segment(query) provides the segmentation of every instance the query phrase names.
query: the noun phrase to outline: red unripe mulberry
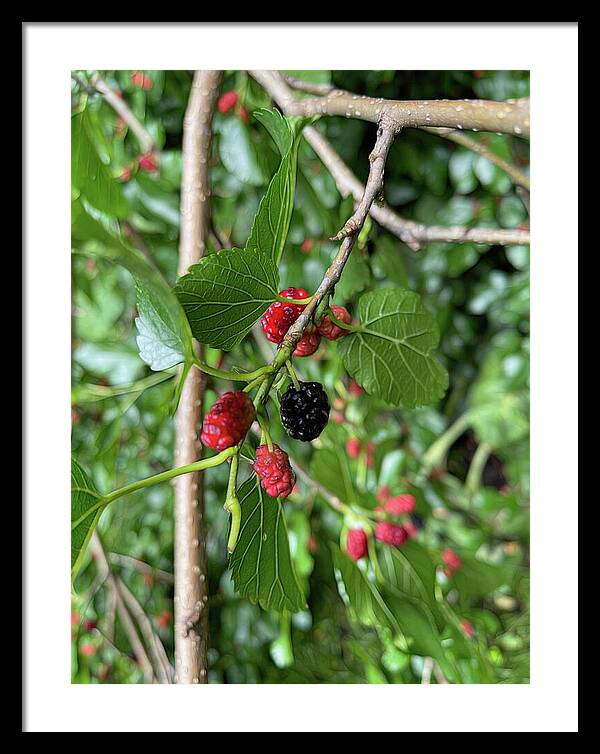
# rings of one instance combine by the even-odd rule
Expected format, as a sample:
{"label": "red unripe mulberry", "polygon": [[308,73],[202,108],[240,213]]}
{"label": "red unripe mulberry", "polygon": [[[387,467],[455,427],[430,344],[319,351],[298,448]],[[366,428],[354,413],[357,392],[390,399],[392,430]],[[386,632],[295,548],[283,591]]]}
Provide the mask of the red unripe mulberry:
{"label": "red unripe mulberry", "polygon": [[309,253],[313,250],[314,243],[312,239],[305,239],[300,246],[300,251],[304,253]]}
{"label": "red unripe mulberry", "polygon": [[351,395],[356,396],[360,396],[364,391],[362,387],[355,381],[357,380],[352,379],[349,385],[348,390]]}
{"label": "red unripe mulberry", "polygon": [[408,540],[408,534],[404,526],[385,521],[377,523],[375,530],[375,538],[382,543],[399,548]]}
{"label": "red unripe mulberry", "polygon": [[[301,304],[285,303],[280,301],[276,301],[270,305],[261,320],[262,327],[268,339],[273,343],[280,344],[283,340],[288,330],[296,321],[306,306]],[[280,297],[300,300],[308,298],[308,292],[301,288],[296,288],[290,287],[280,292]]]}
{"label": "red unripe mulberry", "polygon": [[412,513],[415,507],[416,501],[414,496],[409,494],[404,494],[394,497],[392,497],[385,501],[382,509],[389,514],[397,516]]}
{"label": "red unripe mulberry", "polygon": [[474,636],[475,631],[473,626],[467,619],[463,619],[460,624],[461,628],[466,636],[470,639]]}
{"label": "red unripe mulberry", "polygon": [[451,574],[460,568],[462,562],[460,558],[456,552],[451,549],[445,549],[442,553],[442,560],[446,568],[448,573]]}
{"label": "red unripe mulberry", "polygon": [[155,172],[158,168],[158,164],[155,156],[151,153],[147,153],[140,156],[138,161],[139,167],[142,171],[147,172]]}
{"label": "red unripe mulberry", "polygon": [[[330,340],[336,340],[349,334],[349,330],[345,330],[334,323],[328,315],[325,315],[318,326],[317,329],[320,335]],[[339,320],[347,324],[351,324],[351,316],[347,310],[343,307],[334,305],[331,309],[335,317]]]}
{"label": "red unripe mulberry", "polygon": [[295,483],[295,476],[289,462],[288,454],[274,443],[271,451],[267,445],[262,445],[257,448],[254,461],[252,466],[259,478],[261,485],[268,495],[275,498],[287,498],[293,490]]}
{"label": "red unripe mulberry", "polygon": [[236,91],[231,90],[224,93],[219,99],[217,103],[217,108],[219,112],[224,114],[233,108],[237,104],[238,100],[238,95]]}
{"label": "red unripe mulberry", "polygon": [[358,561],[367,555],[368,551],[368,541],[366,532],[361,529],[352,529],[348,531],[346,542],[346,552],[354,561]]}
{"label": "red unripe mulberry", "polygon": [[205,417],[203,424],[201,438],[203,444],[218,451],[224,450],[237,444],[244,438],[255,418],[255,410],[254,405],[249,395],[241,391],[224,393],[215,403]]}
{"label": "red unripe mulberry", "polygon": [[390,497],[391,492],[389,486],[386,485],[381,488],[380,489],[377,494],[377,499],[381,501],[382,502],[386,502]]}
{"label": "red unripe mulberry", "polygon": [[346,443],[346,451],[348,455],[352,458],[356,458],[360,455],[361,445],[359,439],[354,437],[349,439]]}
{"label": "red unripe mulberry", "polygon": [[304,357],[314,354],[318,348],[321,340],[320,336],[316,330],[305,330],[301,338],[298,342],[293,353],[295,356]]}

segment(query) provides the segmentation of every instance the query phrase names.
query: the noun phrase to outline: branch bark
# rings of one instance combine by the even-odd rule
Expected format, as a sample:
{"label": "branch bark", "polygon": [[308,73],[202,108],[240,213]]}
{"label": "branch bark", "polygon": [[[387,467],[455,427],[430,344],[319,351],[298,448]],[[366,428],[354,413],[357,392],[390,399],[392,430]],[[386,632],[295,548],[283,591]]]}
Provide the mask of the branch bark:
{"label": "branch bark", "polygon": [[[428,226],[403,218],[387,206],[373,203],[370,208],[369,213],[380,225],[395,235],[414,251],[418,251],[422,245],[432,241],[456,243],[469,242],[485,244],[512,245],[527,245],[531,242],[528,230],[455,227]],[[330,172],[342,196],[352,195],[357,203],[363,196],[365,187],[343,161],[325,137],[312,126],[306,126],[302,134]],[[256,71],[252,70],[251,74],[273,98],[286,114],[291,114],[295,100],[286,80],[277,71]]]}
{"label": "branch bark", "polygon": [[530,191],[530,178],[515,166],[502,158],[491,150],[483,143],[474,139],[463,133],[452,129],[440,128],[424,128],[424,130],[444,138],[468,149],[482,156],[494,164],[509,175],[512,179],[514,183]]}
{"label": "branch bark", "polygon": [[[176,683],[208,683],[207,651],[208,647],[208,599],[206,537],[203,515],[203,480],[200,472],[180,476],[175,483],[175,595],[174,606]],[[184,120],[182,155],[183,165],[181,192],[181,218],[179,256],[179,275],[185,273],[190,265],[198,261],[205,252],[210,213],[208,165],[212,135],[211,122],[221,77],[221,71],[196,71]],[[198,369],[191,369],[186,379],[176,416],[175,466],[185,465],[201,458],[201,447],[198,437],[198,429],[202,420],[203,375]]]}
{"label": "branch bark", "polygon": [[127,636],[131,647],[140,666],[146,683],[153,683],[155,676],[154,669],[143,644],[138,634],[132,618],[126,606],[115,575],[112,571],[109,564],[98,532],[94,531],[90,540],[90,548],[98,569],[105,581],[108,587],[123,629]]}
{"label": "branch bark", "polygon": [[94,73],[91,79],[92,86],[102,95],[107,102],[123,120],[136,136],[144,152],[149,152],[154,150],[155,146],[153,138],[136,117],[125,101],[114,91],[110,88],[104,79],[98,73]]}

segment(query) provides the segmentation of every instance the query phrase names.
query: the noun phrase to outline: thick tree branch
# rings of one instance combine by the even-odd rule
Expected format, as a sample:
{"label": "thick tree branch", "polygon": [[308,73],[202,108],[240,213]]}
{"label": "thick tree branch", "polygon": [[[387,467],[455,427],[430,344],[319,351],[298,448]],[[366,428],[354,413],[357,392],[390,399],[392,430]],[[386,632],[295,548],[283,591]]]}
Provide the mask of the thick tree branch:
{"label": "thick tree branch", "polygon": [[103,96],[106,101],[124,121],[137,138],[144,152],[149,152],[154,150],[155,146],[153,138],[136,117],[125,101],[112,89],[108,85],[98,73],[94,73],[91,79],[92,86]]}
{"label": "thick tree branch", "polygon": [[530,133],[529,104],[528,98],[501,102],[486,100],[389,100],[352,94],[341,90],[334,90],[325,96],[297,100],[289,107],[292,114],[307,116],[318,115],[339,116],[364,120],[376,123],[384,116],[388,117],[398,129],[407,128],[440,127],[464,130],[499,132],[528,138]]}
{"label": "thick tree branch", "polygon": [[[386,113],[395,120],[399,128],[410,127],[424,128],[437,127],[452,129],[499,132],[528,138],[530,133],[529,98],[511,99],[504,102],[485,100],[391,100],[363,96],[337,89],[331,85],[308,82],[289,76],[283,76],[284,81],[294,89],[318,96],[301,100],[293,99],[290,105],[290,114],[313,115],[335,115],[377,122],[382,114]],[[251,71],[252,75],[263,72]]]}
{"label": "thick tree branch", "polygon": [[[523,230],[476,228],[458,226],[447,228],[440,226],[428,226],[403,218],[387,206],[373,203],[368,213],[383,227],[395,235],[414,251],[418,251],[422,245],[431,241],[438,241],[456,243],[469,242],[485,244],[512,245],[528,245],[530,241],[529,231]],[[347,166],[324,136],[312,126],[306,126],[303,135],[330,172],[342,196],[352,195],[357,203],[363,196],[365,188],[361,182]],[[251,71],[252,75],[269,93],[286,114],[290,114],[290,104],[295,101],[292,92],[279,72],[265,71]]]}
{"label": "thick tree branch", "polygon": [[[203,518],[203,495],[202,476],[199,472],[180,476],[175,484],[175,658],[177,683],[208,683],[207,655],[208,643],[208,600],[206,534]],[[184,274],[190,265],[198,261],[205,253],[210,217],[208,166],[212,134],[211,122],[221,77],[221,71],[196,71],[185,116],[182,153],[183,167],[181,193],[181,217],[179,259],[179,275]],[[201,458],[201,446],[197,436],[202,419],[203,375],[198,369],[192,369],[186,379],[176,416],[175,466],[184,465]]]}

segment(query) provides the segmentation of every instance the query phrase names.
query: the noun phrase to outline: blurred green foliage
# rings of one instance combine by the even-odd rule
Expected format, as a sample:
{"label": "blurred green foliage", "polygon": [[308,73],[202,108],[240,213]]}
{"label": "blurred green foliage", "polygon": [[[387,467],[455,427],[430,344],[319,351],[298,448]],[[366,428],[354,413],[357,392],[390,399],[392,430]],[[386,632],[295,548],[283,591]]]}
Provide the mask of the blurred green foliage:
{"label": "blurred green foliage", "polygon": [[[396,284],[418,292],[441,328],[439,354],[450,375],[450,387],[439,405],[408,411],[392,409],[376,399],[354,394],[334,344],[324,341],[316,357],[298,363],[300,378],[323,382],[334,405],[332,420],[314,449],[296,443],[292,458],[327,487],[340,481],[329,473],[332,460],[346,466],[362,504],[374,508],[379,488],[413,492],[424,525],[417,542],[433,554],[437,594],[451,615],[445,626],[469,620],[475,632],[469,639],[458,629],[442,636],[443,655],[438,664],[458,682],[527,683],[529,678],[529,408],[529,248],[432,243],[417,254],[373,223],[345,270],[334,300],[355,312],[357,293]],[[295,567],[308,595],[308,610],[292,615],[269,613],[235,594],[226,562],[227,521],[222,508],[227,482],[227,469],[215,468],[205,474],[210,604],[210,683],[420,683],[427,652],[397,638],[387,628],[368,625],[342,600],[333,560],[344,522],[304,480],[285,505]],[[73,452],[103,492],[172,466],[174,431],[169,411],[176,375],[154,375],[139,358],[135,342],[135,290],[129,273],[107,261],[87,256],[84,242],[73,242]],[[192,77],[189,71],[144,71],[152,87],[135,86],[130,71],[105,71],[102,75],[124,98],[161,149],[158,172],[139,170],[139,143],[106,102],[74,80],[71,99],[75,113],[85,104],[92,121],[87,136],[112,176],[132,175],[122,182],[128,232],[173,285],[177,269],[182,123]],[[392,147],[386,168],[386,201],[402,215],[430,224],[513,228],[528,222],[527,212],[507,175],[485,159],[429,133],[407,129]],[[257,120],[240,118],[240,103],[249,112],[271,105],[269,97],[243,71],[225,73],[222,90],[236,89],[241,102],[227,114],[215,113],[211,169],[213,224],[209,254],[222,245],[244,247],[259,201],[279,161],[274,144]],[[148,615],[173,662],[173,489],[166,484],[133,494],[105,510],[98,528],[113,565]],[[338,246],[328,239],[350,215],[352,205],[342,200],[330,175],[305,142],[301,140],[295,205],[280,271],[281,288],[292,285],[314,290]],[[85,557],[73,600],[72,678],[75,683],[142,683],[142,673],[89,553]],[[294,73],[364,94],[396,98],[508,98],[528,95],[529,74],[516,71],[303,71]],[[360,179],[366,179],[375,126],[355,120],[322,119],[317,125]],[[263,337],[250,335],[225,359],[224,368],[258,369],[272,348]],[[496,153],[527,169],[529,147],[524,141],[494,134],[476,134]],[[447,546],[459,553],[464,565],[451,579],[443,575],[439,553]],[[372,463],[364,451],[356,460],[347,458],[344,445],[351,436],[374,445]],[[205,400],[208,407],[224,386],[210,381]],[[287,438],[276,423],[272,438],[286,448]],[[207,360],[215,365],[223,354],[207,348]],[[125,392],[110,390],[115,386],[133,386]],[[473,457],[481,462],[474,479]],[[459,420],[456,436],[446,433]],[[472,419],[459,431],[466,412]],[[310,252],[299,249],[309,239]],[[330,490],[343,498],[347,490]]]}

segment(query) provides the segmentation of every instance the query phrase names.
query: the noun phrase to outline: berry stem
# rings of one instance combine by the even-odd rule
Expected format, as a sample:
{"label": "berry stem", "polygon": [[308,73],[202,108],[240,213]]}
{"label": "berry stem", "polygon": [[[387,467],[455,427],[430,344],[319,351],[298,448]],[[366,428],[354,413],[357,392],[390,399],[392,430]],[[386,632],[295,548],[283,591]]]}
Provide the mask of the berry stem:
{"label": "berry stem", "polygon": [[306,306],[310,302],[313,297],[309,296],[304,299],[295,299],[284,297],[277,295],[276,300],[282,303],[293,304],[297,305]]}
{"label": "berry stem", "polygon": [[359,332],[363,329],[359,326],[348,324],[338,319],[335,315],[331,309],[327,310],[327,315],[335,325],[341,328],[350,332]]}
{"label": "berry stem", "polygon": [[228,553],[232,553],[235,548],[239,534],[241,519],[241,507],[236,493],[237,481],[237,476],[239,464],[239,447],[236,447],[236,454],[232,455],[227,493],[224,508],[231,514],[231,523],[227,546]]}
{"label": "berry stem", "polygon": [[263,377],[270,373],[274,368],[270,365],[264,366],[252,372],[234,372],[221,370],[210,366],[196,358],[192,361],[196,367],[201,371],[214,377],[235,381],[251,382]]}
{"label": "berry stem", "polygon": [[286,367],[292,381],[296,390],[300,390],[300,384],[297,375],[293,366],[289,358],[286,362]]}
{"label": "berry stem", "polygon": [[268,423],[266,416],[261,409],[257,413],[257,419],[262,433],[261,440],[261,444],[267,444],[269,451],[273,451],[273,444],[270,435]]}

